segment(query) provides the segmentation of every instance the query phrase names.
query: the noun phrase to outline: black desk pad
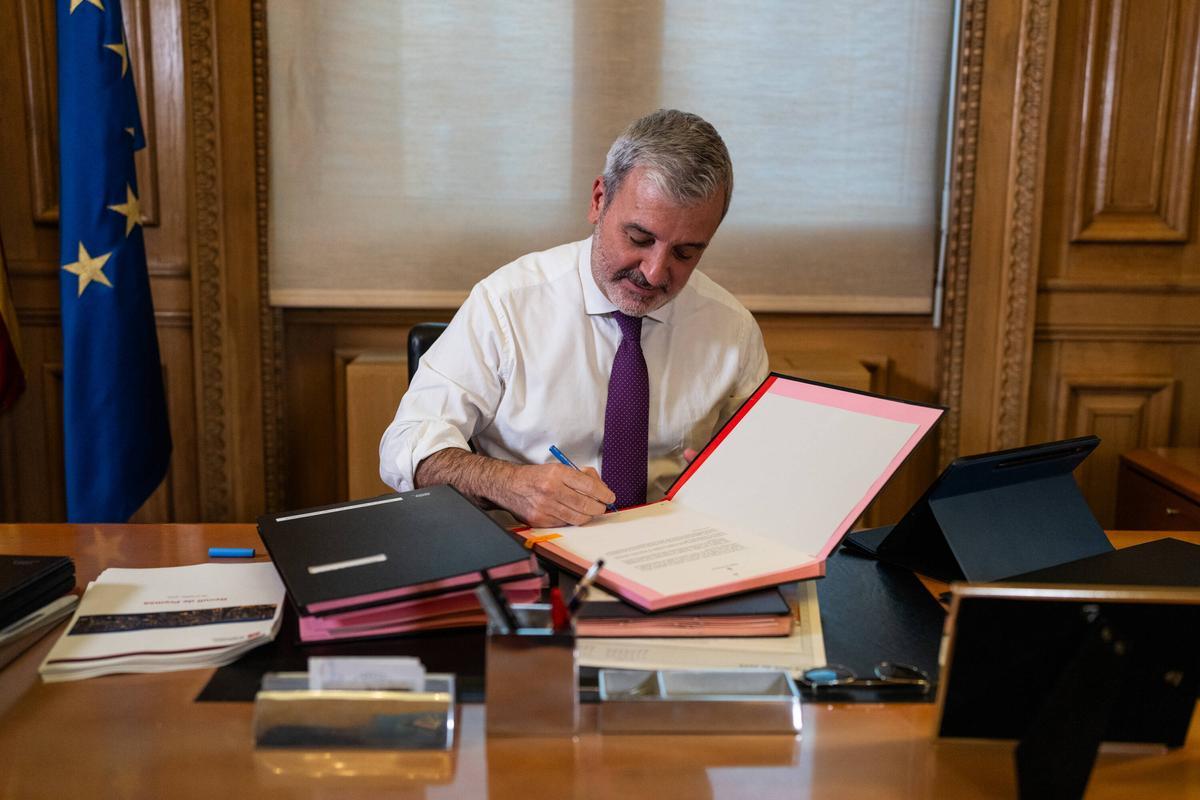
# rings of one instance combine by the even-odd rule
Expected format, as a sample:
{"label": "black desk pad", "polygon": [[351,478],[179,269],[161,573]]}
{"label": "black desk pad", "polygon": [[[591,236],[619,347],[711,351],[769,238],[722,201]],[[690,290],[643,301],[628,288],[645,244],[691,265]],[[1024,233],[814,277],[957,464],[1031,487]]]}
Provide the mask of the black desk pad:
{"label": "black desk pad", "polygon": [[[915,665],[937,680],[937,658],[945,612],[912,572],[840,549],[827,560],[827,575],[817,582],[827,661],[849,667],[862,677],[870,677],[876,663],[883,660]],[[484,629],[480,627],[333,644],[299,645],[296,612],[288,605],[280,632],[275,641],[254,649],[234,663],[218,669],[195,700],[252,702],[266,671],[305,671],[309,655],[403,655],[419,657],[429,672],[455,672],[459,702],[482,702],[484,698]],[[819,701],[913,702],[914,696],[858,691],[837,693],[823,691]],[[596,700],[597,669],[580,668],[581,701],[588,702]],[[932,691],[925,699],[933,701]]]}
{"label": "black desk pad", "polygon": [[[920,667],[936,682],[938,675],[938,654],[946,612],[913,573],[908,570],[858,555],[842,547],[826,560],[826,576],[817,582],[818,595],[827,662],[848,667],[861,677],[873,677],[874,666],[883,660]],[[937,692],[931,691],[923,698],[905,694],[878,693],[861,690],[838,692],[823,689],[819,699],[842,702],[933,701]]]}

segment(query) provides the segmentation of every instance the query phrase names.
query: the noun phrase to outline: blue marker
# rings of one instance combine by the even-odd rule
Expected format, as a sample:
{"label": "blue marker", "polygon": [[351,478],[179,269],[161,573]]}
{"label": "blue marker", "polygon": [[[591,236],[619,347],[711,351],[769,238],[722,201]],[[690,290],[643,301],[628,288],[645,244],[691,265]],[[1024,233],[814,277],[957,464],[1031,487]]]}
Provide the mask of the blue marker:
{"label": "blue marker", "polygon": [[[549,447],[550,453],[561,463],[577,471],[583,471],[575,464],[560,450],[554,444]],[[615,504],[610,503],[606,505],[607,510],[613,512],[618,510]]]}
{"label": "blue marker", "polygon": [[209,547],[208,552],[208,558],[251,558],[255,556],[255,550],[252,548],[241,548]]}

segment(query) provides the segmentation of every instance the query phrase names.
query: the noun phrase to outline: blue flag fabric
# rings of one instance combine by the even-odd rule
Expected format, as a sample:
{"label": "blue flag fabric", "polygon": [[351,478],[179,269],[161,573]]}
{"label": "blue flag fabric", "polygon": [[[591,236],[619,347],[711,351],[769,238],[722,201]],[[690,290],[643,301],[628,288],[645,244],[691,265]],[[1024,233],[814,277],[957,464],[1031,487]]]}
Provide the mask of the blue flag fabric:
{"label": "blue flag fabric", "polygon": [[133,153],[145,145],[124,31],[120,0],[56,0],[58,41],[58,100],[60,147],[60,299],[63,342],[63,406],[68,519],[72,522],[125,522],[141,506],[166,475],[171,449],[164,389],[146,261]]}

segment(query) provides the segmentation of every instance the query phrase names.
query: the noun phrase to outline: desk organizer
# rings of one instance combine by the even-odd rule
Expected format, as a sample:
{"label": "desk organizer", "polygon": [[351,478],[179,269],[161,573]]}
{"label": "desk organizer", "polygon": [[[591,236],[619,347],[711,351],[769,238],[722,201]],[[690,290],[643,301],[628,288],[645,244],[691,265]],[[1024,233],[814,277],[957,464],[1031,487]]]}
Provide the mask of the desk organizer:
{"label": "desk organizer", "polygon": [[574,628],[557,634],[550,626],[550,606],[546,604],[513,604],[512,609],[519,623],[515,631],[503,635],[489,627],[486,643],[486,728],[489,735],[527,736],[574,735],[578,726],[578,661]]}
{"label": "desk organizer", "polygon": [[801,729],[801,700],[796,686],[787,671],[769,670],[685,671],[679,670],[643,671],[602,669],[599,674],[598,730],[608,733],[799,733]]}
{"label": "desk organizer", "polygon": [[268,673],[263,680],[263,689],[256,694],[253,723],[255,746],[261,748],[343,749],[348,748],[443,750],[453,747],[455,708],[455,675],[432,673],[426,675],[424,691],[374,690],[308,690],[307,673]]}

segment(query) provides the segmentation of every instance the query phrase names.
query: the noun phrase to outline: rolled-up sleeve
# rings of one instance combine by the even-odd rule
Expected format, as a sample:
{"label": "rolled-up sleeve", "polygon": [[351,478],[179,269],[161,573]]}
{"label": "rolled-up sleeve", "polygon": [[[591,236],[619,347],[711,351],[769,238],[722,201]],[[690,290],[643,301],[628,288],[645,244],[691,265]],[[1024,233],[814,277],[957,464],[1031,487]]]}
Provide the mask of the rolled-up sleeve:
{"label": "rolled-up sleeve", "polygon": [[415,489],[414,474],[421,461],[434,453],[447,448],[469,449],[469,440],[493,420],[504,390],[506,375],[511,372],[512,349],[508,321],[500,307],[482,284],[474,288],[447,328],[424,356],[416,373],[380,443],[380,476],[385,483],[399,491]]}

